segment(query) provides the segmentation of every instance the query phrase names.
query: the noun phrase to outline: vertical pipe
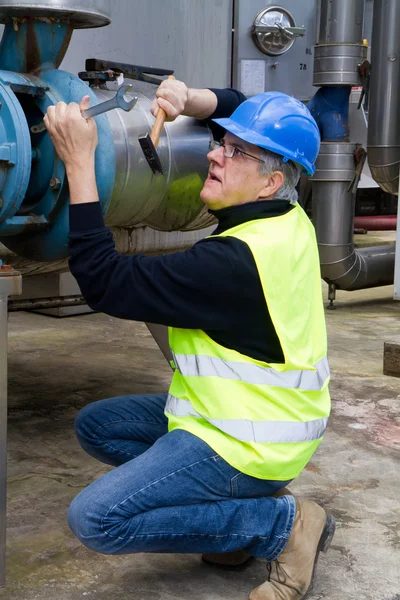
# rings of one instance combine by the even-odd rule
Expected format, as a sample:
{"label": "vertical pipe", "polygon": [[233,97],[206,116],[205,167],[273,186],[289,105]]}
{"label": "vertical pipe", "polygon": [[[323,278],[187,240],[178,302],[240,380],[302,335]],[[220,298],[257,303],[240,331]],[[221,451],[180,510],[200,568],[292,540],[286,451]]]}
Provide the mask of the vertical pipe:
{"label": "vertical pipe", "polygon": [[400,0],[380,0],[374,2],[371,62],[371,78],[369,104],[368,129],[368,157],[370,169],[373,177],[383,190],[389,193],[398,194],[400,158],[400,85]]}
{"label": "vertical pipe", "polygon": [[359,44],[362,40],[364,11],[365,9],[365,0],[322,0],[321,5],[318,44]]}
{"label": "vertical pipe", "polygon": [[21,283],[22,279],[20,275],[10,267],[0,267],[0,587],[5,586],[6,572],[6,509],[7,487],[7,353],[8,331],[8,317],[7,308],[9,295],[21,295],[22,287]]}
{"label": "vertical pipe", "polygon": [[10,22],[6,23],[0,47],[0,69],[23,73],[36,73],[44,69],[58,69],[67,51],[73,31],[72,27],[67,23],[56,22],[49,19],[45,22],[38,19],[31,19],[24,22]]}
{"label": "vertical pipe", "polygon": [[6,494],[7,472],[7,302],[8,298],[7,294],[2,292],[2,282],[0,278],[0,587],[5,586],[6,544]]}
{"label": "vertical pipe", "polygon": [[[400,201],[398,204],[397,228],[396,232],[395,263],[394,286],[394,300],[400,300]],[[399,179],[399,197],[400,195],[400,177]]]}

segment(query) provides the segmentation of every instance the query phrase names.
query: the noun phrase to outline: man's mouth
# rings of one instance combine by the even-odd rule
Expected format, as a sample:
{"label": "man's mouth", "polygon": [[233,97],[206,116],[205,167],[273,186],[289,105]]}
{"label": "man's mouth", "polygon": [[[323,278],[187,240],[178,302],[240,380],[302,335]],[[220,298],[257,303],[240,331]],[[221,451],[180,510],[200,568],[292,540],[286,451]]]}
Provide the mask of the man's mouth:
{"label": "man's mouth", "polygon": [[208,177],[208,179],[209,181],[221,183],[221,181],[213,172],[209,172]]}

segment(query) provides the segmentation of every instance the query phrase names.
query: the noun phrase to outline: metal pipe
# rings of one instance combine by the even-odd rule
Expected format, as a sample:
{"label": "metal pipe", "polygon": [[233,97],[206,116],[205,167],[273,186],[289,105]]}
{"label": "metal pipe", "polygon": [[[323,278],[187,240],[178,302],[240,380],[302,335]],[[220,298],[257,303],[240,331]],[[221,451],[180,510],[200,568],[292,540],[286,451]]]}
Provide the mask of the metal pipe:
{"label": "metal pipe", "polygon": [[354,227],[357,229],[366,229],[372,231],[395,231],[397,227],[397,215],[377,215],[373,216],[367,215],[369,216],[356,216],[354,219]]}
{"label": "metal pipe", "polygon": [[[173,122],[165,124],[157,151],[163,166],[164,177],[154,177],[138,142],[139,136],[151,130],[154,121],[150,111],[151,102],[154,96],[148,97],[135,90],[138,101],[132,112],[110,111],[107,116],[114,140],[116,160],[116,176],[111,200],[105,216],[106,225],[113,227],[117,226],[130,227],[144,224],[154,229],[168,231],[182,231],[192,229],[194,223],[198,229],[211,225],[214,220],[205,208],[199,196],[208,168],[207,154],[210,135],[208,128],[194,119],[180,117]],[[107,100],[115,93],[107,90],[94,90],[100,103]]]}
{"label": "metal pipe", "polygon": [[7,305],[9,295],[17,295],[21,294],[22,288],[22,279],[18,272],[14,271],[9,267],[0,267],[0,587],[5,586],[6,572],[6,513],[7,481],[7,358],[8,336],[8,324]]}
{"label": "metal pipe", "polygon": [[321,5],[318,38],[318,44],[359,44],[362,40],[365,0],[322,0]]}
{"label": "metal pipe", "polygon": [[368,126],[368,159],[371,172],[373,177],[383,190],[392,194],[398,195],[400,158],[400,40],[399,32],[400,26],[400,2],[396,0],[381,0],[374,2],[371,65],[371,75]]}
{"label": "metal pipe", "polygon": [[321,272],[323,279],[337,288],[348,291],[385,285],[393,283],[395,250],[395,246],[380,246],[371,248],[355,249],[353,240],[355,196],[348,188],[354,176],[354,158],[355,144],[322,142],[321,151],[316,164],[317,169],[312,181],[313,189],[313,219],[316,231],[320,256]]}
{"label": "metal pipe", "polygon": [[82,295],[70,295],[72,296],[57,297],[39,298],[33,299],[11,300],[8,303],[8,312],[39,310],[54,308],[81,306],[87,304]]}
{"label": "metal pipe", "polygon": [[5,586],[5,571],[6,559],[5,555],[6,547],[6,494],[7,472],[7,349],[8,333],[7,310],[7,293],[3,293],[2,288],[2,281],[0,278],[0,587]]}
{"label": "metal pipe", "polygon": [[317,42],[314,52],[314,71],[313,86],[356,86],[361,84],[358,66],[367,56],[367,47],[363,45],[363,28],[365,0],[321,0],[317,37]]}

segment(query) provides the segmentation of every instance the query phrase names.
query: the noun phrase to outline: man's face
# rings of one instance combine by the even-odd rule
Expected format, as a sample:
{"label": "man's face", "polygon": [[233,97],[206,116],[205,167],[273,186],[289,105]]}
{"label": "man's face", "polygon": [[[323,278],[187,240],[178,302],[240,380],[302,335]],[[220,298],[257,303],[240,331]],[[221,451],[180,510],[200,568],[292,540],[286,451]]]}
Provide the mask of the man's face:
{"label": "man's face", "polygon": [[214,210],[258,200],[264,189],[269,177],[260,175],[260,162],[240,152],[242,150],[260,159],[261,151],[257,146],[250,144],[227,132],[223,139],[224,145],[231,145],[240,150],[231,158],[224,157],[224,147],[216,148],[208,153],[207,157],[210,163],[208,176],[200,194],[202,201]]}

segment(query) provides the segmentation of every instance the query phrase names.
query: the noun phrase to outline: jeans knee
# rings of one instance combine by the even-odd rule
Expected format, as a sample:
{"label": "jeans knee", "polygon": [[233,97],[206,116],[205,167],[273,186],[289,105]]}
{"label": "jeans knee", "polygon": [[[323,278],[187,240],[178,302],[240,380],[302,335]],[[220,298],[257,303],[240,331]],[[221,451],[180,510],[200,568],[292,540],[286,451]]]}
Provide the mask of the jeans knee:
{"label": "jeans knee", "polygon": [[86,496],[85,489],[72,502],[69,508],[67,517],[69,527],[80,542],[93,551],[104,554],[114,554],[113,550],[108,546],[109,539],[102,526],[102,515],[95,505],[92,498]]}
{"label": "jeans knee", "polygon": [[79,412],[75,419],[75,430],[76,436],[81,446],[86,450],[90,447],[96,445],[97,435],[96,437],[95,431],[98,426],[94,417],[94,408],[92,404],[89,404]]}

